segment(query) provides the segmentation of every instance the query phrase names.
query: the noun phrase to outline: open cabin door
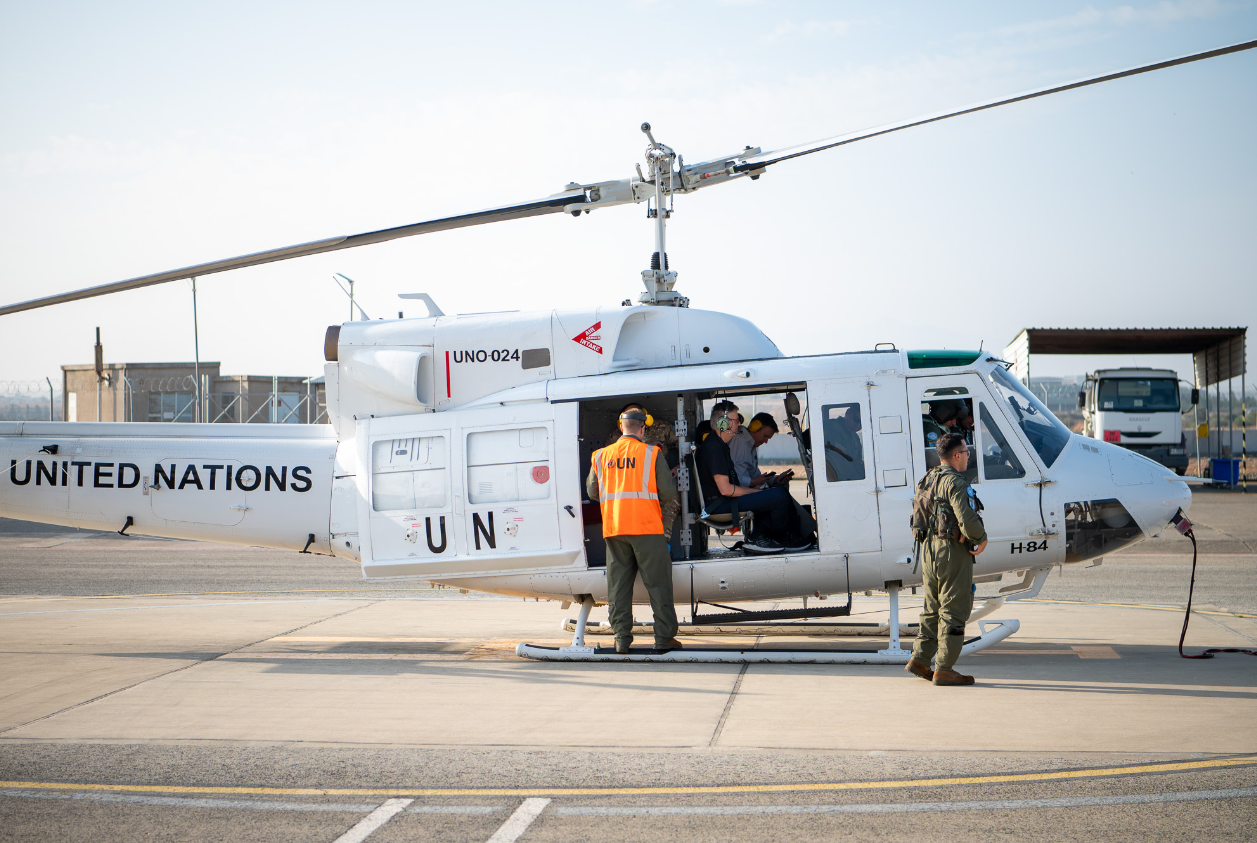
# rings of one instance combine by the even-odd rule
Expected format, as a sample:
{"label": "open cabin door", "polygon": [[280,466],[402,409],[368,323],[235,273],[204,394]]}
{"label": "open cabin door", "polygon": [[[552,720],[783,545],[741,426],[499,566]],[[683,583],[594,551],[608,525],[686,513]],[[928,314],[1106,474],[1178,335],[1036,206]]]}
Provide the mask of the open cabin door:
{"label": "open cabin door", "polygon": [[[963,433],[970,448],[970,459],[966,475],[986,509],[981,513],[989,542],[987,550],[977,558],[975,572],[1008,568],[1010,562],[1033,567],[1054,564],[1063,558],[1063,545],[1045,531],[1045,521],[1061,521],[1054,502],[1042,499],[1042,474],[1025,443],[980,375],[968,374],[912,378],[908,379],[910,407],[920,408],[911,414],[912,438],[920,455],[913,484],[931,467],[940,464],[934,448],[940,427]],[[951,416],[949,410],[962,407],[965,415],[954,428],[936,421]]]}
{"label": "open cabin door", "polygon": [[535,404],[358,421],[361,477],[360,524],[368,525],[362,537],[362,565],[365,578],[414,577],[433,579],[583,568],[578,457],[575,446],[577,410],[576,404]]}
{"label": "open cabin door", "polygon": [[822,552],[851,553],[880,551],[881,537],[875,459],[870,421],[870,392],[865,379],[808,382],[808,392],[818,529],[819,547]]}

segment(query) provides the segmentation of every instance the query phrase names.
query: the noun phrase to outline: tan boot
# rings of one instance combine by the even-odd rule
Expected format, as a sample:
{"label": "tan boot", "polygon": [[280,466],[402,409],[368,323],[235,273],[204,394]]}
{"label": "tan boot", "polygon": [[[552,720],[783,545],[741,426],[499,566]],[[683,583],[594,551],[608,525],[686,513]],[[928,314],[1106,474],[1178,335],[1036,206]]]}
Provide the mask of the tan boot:
{"label": "tan boot", "polygon": [[969,675],[965,675],[950,669],[934,669],[932,681],[934,685],[939,686],[943,685],[952,686],[971,685],[975,683],[974,677]]}
{"label": "tan boot", "polygon": [[617,639],[615,643],[615,649],[617,654],[629,654],[633,638],[627,639]]}
{"label": "tan boot", "polygon": [[672,638],[665,641],[655,641],[655,649],[658,651],[665,652],[684,648],[683,644],[676,639]]}
{"label": "tan boot", "polygon": [[905,670],[911,674],[924,679],[928,681],[933,679],[934,671],[927,665],[915,660],[910,659],[905,666]]}

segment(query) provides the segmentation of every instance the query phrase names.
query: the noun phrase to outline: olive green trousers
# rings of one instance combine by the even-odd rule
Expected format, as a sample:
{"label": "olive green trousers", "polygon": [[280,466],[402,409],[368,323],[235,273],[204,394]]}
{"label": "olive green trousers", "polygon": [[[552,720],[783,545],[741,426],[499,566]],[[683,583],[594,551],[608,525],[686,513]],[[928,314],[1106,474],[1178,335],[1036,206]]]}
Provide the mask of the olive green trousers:
{"label": "olive green trousers", "polygon": [[914,645],[912,660],[928,665],[933,658],[935,669],[951,669],[959,658],[963,646],[965,626],[973,608],[973,570],[975,558],[962,544],[933,536],[923,549],[924,604],[920,617],[918,635]]}
{"label": "olive green trousers", "polygon": [[666,539],[663,535],[640,535],[636,536],[614,536],[606,538],[609,621],[617,641],[627,642],[632,639],[633,616],[632,611],[635,580],[639,573],[649,596],[654,619],[654,637],[657,642],[663,642],[676,637],[678,624],[673,595],[672,562]]}

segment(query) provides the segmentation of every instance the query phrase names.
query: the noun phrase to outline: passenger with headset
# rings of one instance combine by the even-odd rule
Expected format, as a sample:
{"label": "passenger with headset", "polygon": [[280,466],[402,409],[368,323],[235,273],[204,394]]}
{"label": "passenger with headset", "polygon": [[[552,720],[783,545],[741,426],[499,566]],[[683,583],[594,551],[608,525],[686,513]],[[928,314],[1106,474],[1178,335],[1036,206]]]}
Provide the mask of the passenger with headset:
{"label": "passenger with headset", "polygon": [[810,549],[812,540],[801,536],[799,517],[788,490],[782,486],[759,490],[740,484],[728,444],[737,434],[740,428],[736,406],[726,400],[714,405],[710,419],[712,435],[708,435],[699,447],[695,462],[708,515],[731,513],[736,523],[739,512],[755,512],[754,533],[746,538],[742,546],[745,552],[755,554],[794,552]]}
{"label": "passenger with headset", "polygon": [[778,431],[777,421],[768,413],[759,413],[752,418],[749,425],[744,427],[740,425],[737,433],[729,442],[729,448],[740,485],[758,489],[767,484],[778,485],[788,481],[793,472],[789,471],[779,475],[775,472],[761,473],[759,469],[757,449],[770,440]]}

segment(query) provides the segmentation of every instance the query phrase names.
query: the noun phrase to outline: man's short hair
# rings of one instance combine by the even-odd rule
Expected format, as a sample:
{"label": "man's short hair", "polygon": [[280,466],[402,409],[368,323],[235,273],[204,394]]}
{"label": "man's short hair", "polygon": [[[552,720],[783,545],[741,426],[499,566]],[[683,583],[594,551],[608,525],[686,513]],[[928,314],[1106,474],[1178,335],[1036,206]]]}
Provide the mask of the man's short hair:
{"label": "man's short hair", "polygon": [[767,428],[771,430],[775,433],[779,432],[778,424],[770,413],[763,412],[755,415],[751,421],[752,426],[757,420],[761,424],[763,428]]}
{"label": "man's short hair", "polygon": [[945,460],[951,456],[963,446],[967,444],[964,436],[957,433],[947,433],[938,438],[936,445],[936,451],[940,458]]}
{"label": "man's short hair", "polygon": [[725,417],[727,413],[737,413],[738,407],[732,402],[727,400],[723,400],[718,402],[713,406],[711,414],[709,418],[713,425],[717,419]]}
{"label": "man's short hair", "polygon": [[632,418],[624,418],[620,420],[623,432],[632,433],[638,434],[644,431],[646,425],[644,420]]}

